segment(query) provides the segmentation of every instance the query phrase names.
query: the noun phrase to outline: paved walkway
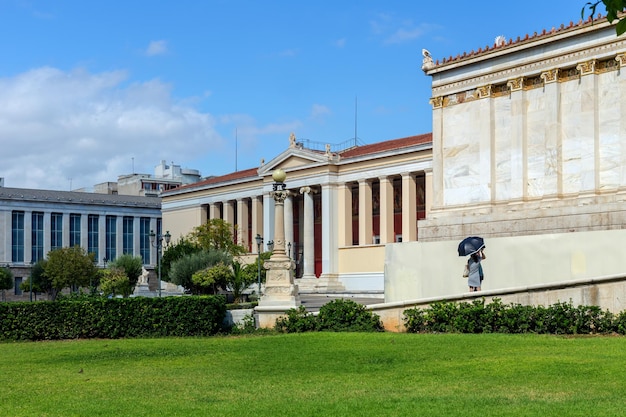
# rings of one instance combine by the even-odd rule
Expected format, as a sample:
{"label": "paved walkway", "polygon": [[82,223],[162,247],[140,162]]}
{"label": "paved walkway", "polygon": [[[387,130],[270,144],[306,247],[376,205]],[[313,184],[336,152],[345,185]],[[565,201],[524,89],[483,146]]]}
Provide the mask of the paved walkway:
{"label": "paved walkway", "polygon": [[307,311],[314,312],[318,311],[321,306],[335,299],[349,299],[357,303],[365,305],[379,304],[384,302],[384,297],[380,296],[372,297],[364,297],[356,295],[353,296],[349,295],[317,294],[300,294],[301,305],[305,306]]}

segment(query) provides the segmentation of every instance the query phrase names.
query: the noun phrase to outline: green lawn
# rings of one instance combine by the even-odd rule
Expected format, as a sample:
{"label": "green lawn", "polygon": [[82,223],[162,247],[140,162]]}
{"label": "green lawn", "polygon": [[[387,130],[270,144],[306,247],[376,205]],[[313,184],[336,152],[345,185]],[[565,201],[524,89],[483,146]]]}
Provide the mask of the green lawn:
{"label": "green lawn", "polygon": [[626,337],[567,337],[520,335],[450,335],[309,333],[305,334],[177,339],[94,340],[0,344],[0,416],[402,416],[626,416]]}

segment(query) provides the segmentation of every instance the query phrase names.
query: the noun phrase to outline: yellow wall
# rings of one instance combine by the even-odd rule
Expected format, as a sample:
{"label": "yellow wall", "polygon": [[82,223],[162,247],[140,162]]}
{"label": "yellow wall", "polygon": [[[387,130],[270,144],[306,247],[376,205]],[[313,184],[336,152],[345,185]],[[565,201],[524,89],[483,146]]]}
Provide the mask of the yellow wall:
{"label": "yellow wall", "polygon": [[181,237],[185,236],[192,231],[194,227],[199,226],[203,221],[203,211],[202,207],[192,207],[194,208],[181,209],[179,210],[163,212],[162,217],[163,227],[162,225],[163,230],[169,231],[172,237],[172,241],[175,242]]}
{"label": "yellow wall", "polygon": [[374,273],[378,272],[382,273],[384,271],[385,253],[385,245],[374,245],[370,246],[360,246],[339,248],[339,274],[363,273],[362,272]]}

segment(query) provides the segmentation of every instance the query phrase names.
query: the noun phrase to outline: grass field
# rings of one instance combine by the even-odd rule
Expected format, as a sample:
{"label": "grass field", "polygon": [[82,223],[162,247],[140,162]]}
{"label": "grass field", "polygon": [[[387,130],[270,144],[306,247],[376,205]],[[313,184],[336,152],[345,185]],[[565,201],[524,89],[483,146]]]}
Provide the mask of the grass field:
{"label": "grass field", "polygon": [[0,416],[401,416],[626,416],[626,337],[566,337],[523,335],[427,335],[405,334],[308,333],[304,334],[176,339],[93,340],[0,344]]}

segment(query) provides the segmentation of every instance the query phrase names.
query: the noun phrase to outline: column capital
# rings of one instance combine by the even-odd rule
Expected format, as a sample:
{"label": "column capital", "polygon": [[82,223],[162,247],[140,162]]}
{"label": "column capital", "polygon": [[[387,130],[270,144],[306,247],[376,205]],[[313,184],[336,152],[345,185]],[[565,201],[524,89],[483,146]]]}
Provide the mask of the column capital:
{"label": "column capital", "polygon": [[510,89],[512,91],[519,91],[523,89],[523,85],[524,77],[517,77],[519,78],[512,79],[507,81],[507,85]]}
{"label": "column capital", "polygon": [[441,108],[443,107],[443,103],[444,101],[442,96],[437,96],[439,97],[434,97],[429,100],[429,103],[432,105],[433,109]]}
{"label": "column capital", "polygon": [[618,61],[620,67],[622,67],[626,66],[626,53],[620,53],[616,55],[615,60]]}
{"label": "column capital", "polygon": [[316,193],[315,189],[309,186],[304,186],[299,189],[299,193],[302,194],[312,194]]}
{"label": "column capital", "polygon": [[576,68],[580,73],[582,75],[587,75],[591,74],[595,72],[596,61],[595,59],[587,61],[583,62],[582,62],[577,65]]}
{"label": "column capital", "polygon": [[492,86],[490,85],[486,85],[477,88],[478,97],[481,98],[486,98],[491,96]]}

